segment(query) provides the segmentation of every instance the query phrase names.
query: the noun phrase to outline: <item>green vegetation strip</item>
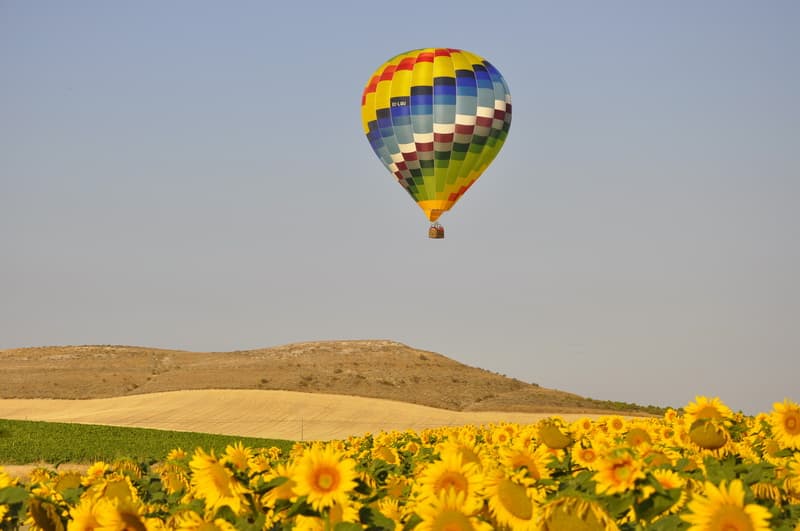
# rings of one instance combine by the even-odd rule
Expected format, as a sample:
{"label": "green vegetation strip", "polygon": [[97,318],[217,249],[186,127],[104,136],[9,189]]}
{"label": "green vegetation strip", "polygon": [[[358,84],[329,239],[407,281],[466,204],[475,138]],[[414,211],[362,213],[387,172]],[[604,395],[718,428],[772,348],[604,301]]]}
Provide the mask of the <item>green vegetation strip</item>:
{"label": "green vegetation strip", "polygon": [[[653,415],[660,416],[664,415],[669,408],[665,407],[650,405],[642,405],[631,403],[618,401],[604,400],[589,398],[587,400],[600,409],[605,409],[615,411],[619,411],[621,414],[635,412],[641,412]],[[682,408],[672,408],[678,411],[682,412]]]}
{"label": "green vegetation strip", "polygon": [[190,452],[196,448],[213,449],[218,453],[224,451],[227,445],[240,441],[246,446],[254,448],[267,448],[275,446],[286,452],[292,447],[292,441],[174,431],[81,424],[10,420],[0,419],[0,464],[23,464],[44,462],[56,465],[63,462],[80,463],[91,463],[99,460],[112,461],[124,457],[143,461],[164,459],[171,449],[182,448]]}

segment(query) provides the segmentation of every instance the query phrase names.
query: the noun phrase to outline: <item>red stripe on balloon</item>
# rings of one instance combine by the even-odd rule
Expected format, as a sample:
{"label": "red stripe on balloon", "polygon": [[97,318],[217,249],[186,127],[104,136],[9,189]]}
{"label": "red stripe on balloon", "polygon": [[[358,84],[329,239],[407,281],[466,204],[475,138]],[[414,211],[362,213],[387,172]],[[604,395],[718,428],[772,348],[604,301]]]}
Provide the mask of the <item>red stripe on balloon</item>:
{"label": "red stripe on balloon", "polygon": [[415,63],[415,59],[413,57],[409,57],[402,60],[397,67],[397,70],[413,70],[413,67]]}
{"label": "red stripe on balloon", "polygon": [[362,107],[365,103],[367,95],[376,91],[377,86],[379,79],[378,75],[373,76],[368,84],[365,88],[362,94]]}
{"label": "red stripe on balloon", "polygon": [[386,67],[386,68],[382,73],[380,79],[380,81],[386,81],[391,80],[394,74],[395,70],[395,65],[390,65]]}

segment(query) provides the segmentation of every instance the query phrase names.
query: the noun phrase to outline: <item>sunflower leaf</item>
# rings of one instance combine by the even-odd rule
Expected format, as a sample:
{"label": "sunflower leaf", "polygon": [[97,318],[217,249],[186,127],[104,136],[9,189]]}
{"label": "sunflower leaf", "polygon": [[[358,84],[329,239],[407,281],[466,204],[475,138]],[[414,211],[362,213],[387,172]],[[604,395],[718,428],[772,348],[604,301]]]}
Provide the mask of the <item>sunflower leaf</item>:
{"label": "sunflower leaf", "polygon": [[706,479],[718,486],[723,480],[730,481],[736,478],[735,465],[735,460],[729,459],[722,461],[720,461],[712,457],[708,457],[703,461],[706,468]]}
{"label": "sunflower leaf", "polygon": [[13,505],[24,501],[29,498],[29,493],[25,488],[16,486],[9,486],[0,489],[0,505]]}
{"label": "sunflower leaf", "polygon": [[239,531],[258,531],[263,530],[267,515],[261,514],[258,517],[254,518],[250,515],[241,516],[235,520],[235,528]]}
{"label": "sunflower leaf", "polygon": [[680,497],[681,489],[671,489],[665,493],[655,493],[640,503],[635,504],[635,508],[637,516],[645,521],[649,521],[662,514],[675,504]]}
{"label": "sunflower leaf", "polygon": [[274,478],[268,482],[260,486],[261,489],[263,489],[263,492],[267,492],[282,485],[290,479],[287,477],[279,476]]}
{"label": "sunflower leaf", "polygon": [[65,501],[73,505],[77,505],[83,492],[83,488],[67,488],[62,491],[61,495]]}
{"label": "sunflower leaf", "polygon": [[647,527],[648,531],[674,531],[686,529],[689,527],[689,523],[684,521],[677,515],[669,515],[660,518]]}
{"label": "sunflower leaf", "polygon": [[634,496],[633,493],[628,493],[612,496],[608,496],[604,499],[609,511],[615,518],[619,518],[624,514],[628,512],[634,500]]}
{"label": "sunflower leaf", "polygon": [[414,528],[422,522],[422,518],[415,513],[411,515],[411,516],[405,524],[402,531],[409,531]]}
{"label": "sunflower leaf", "polygon": [[286,514],[287,518],[291,518],[297,515],[312,516],[319,516],[319,512],[315,511],[312,507],[307,501],[307,496],[302,496],[289,508]]}
{"label": "sunflower leaf", "polygon": [[767,463],[748,463],[748,464],[737,467],[737,474],[746,485],[751,485],[770,477],[774,477],[774,465]]}
{"label": "sunflower leaf", "polygon": [[364,496],[368,496],[373,492],[370,486],[359,478],[356,478],[356,486],[353,490],[358,493]]}
{"label": "sunflower leaf", "polygon": [[395,527],[395,522],[383,515],[380,511],[368,506],[363,506],[359,512],[359,516],[361,523],[367,525],[369,529],[394,531]]}

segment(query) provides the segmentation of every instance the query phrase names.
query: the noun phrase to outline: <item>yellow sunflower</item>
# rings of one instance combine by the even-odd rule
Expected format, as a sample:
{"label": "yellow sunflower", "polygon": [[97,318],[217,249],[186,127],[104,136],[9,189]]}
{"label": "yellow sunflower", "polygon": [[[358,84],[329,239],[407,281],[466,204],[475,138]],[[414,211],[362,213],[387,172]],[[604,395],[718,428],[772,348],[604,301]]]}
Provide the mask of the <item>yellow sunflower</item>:
{"label": "yellow sunflower", "polygon": [[704,396],[695,396],[695,402],[691,402],[684,408],[685,414],[686,424],[690,426],[699,419],[710,419],[718,421],[730,420],[733,416],[732,412],[717,396],[710,399]]}
{"label": "yellow sunflower", "polygon": [[128,477],[113,472],[112,474],[93,483],[87,490],[86,494],[96,499],[101,497],[110,499],[129,500],[135,502],[139,500],[138,492]]}
{"label": "yellow sunflower", "polygon": [[413,440],[409,440],[403,447],[403,451],[407,452],[414,456],[418,453],[420,449],[420,445],[415,441]]}
{"label": "yellow sunflower", "polygon": [[96,518],[98,525],[96,529],[104,531],[146,531],[148,528],[144,515],[144,508],[140,502],[129,499],[113,498],[106,498],[104,497],[97,500],[94,507]]}
{"label": "yellow sunflower", "polygon": [[294,524],[292,528],[295,531],[326,531],[325,523],[322,518],[315,516],[308,516],[300,514],[294,518]]}
{"label": "yellow sunflower", "polygon": [[187,510],[176,514],[169,529],[175,529],[175,531],[236,531],[234,526],[223,519],[214,519],[209,516],[205,519],[193,511]]}
{"label": "yellow sunflower", "polygon": [[769,418],[772,428],[774,436],[783,447],[796,450],[800,450],[800,406],[786,398],[782,403],[777,401],[773,406],[774,409]]}
{"label": "yellow sunflower", "polygon": [[389,464],[397,464],[401,461],[398,453],[396,449],[389,446],[381,445],[372,449],[372,457],[376,459],[380,459],[384,461]]}
{"label": "yellow sunflower", "polygon": [[751,439],[735,442],[733,444],[732,453],[741,457],[742,461],[756,463],[762,460],[762,459],[755,446],[755,442]]}
{"label": "yellow sunflower", "polygon": [[234,444],[226,446],[225,455],[221,458],[224,462],[232,464],[236,470],[241,471],[247,470],[249,461],[253,456],[253,451],[249,448],[245,447],[241,441],[239,441]]}
{"label": "yellow sunflower", "polygon": [[668,469],[657,469],[652,471],[652,475],[663,488],[668,490],[678,488],[683,489],[686,485],[686,480],[675,472]]}
{"label": "yellow sunflower", "polygon": [[676,429],[674,425],[670,424],[662,424],[656,428],[656,432],[657,438],[662,444],[669,444],[674,438],[676,434]]}
{"label": "yellow sunflower", "polygon": [[177,448],[170,451],[167,455],[167,461],[177,461],[185,459],[187,457],[187,453],[181,448]]}
{"label": "yellow sunflower", "polygon": [[63,530],[63,525],[61,521],[60,510],[53,502],[31,497],[28,508],[28,517],[24,523],[34,530]]}
{"label": "yellow sunflower", "polygon": [[787,476],[784,482],[785,493],[791,498],[794,503],[800,503],[800,454],[795,453],[794,458],[788,461],[786,465]]}
{"label": "yellow sunflower", "polygon": [[591,418],[587,417],[582,417],[582,418],[572,423],[571,428],[577,438],[581,438],[585,435],[591,434],[595,429],[595,423]]}
{"label": "yellow sunflower", "polygon": [[547,467],[551,455],[545,446],[541,445],[532,451],[527,447],[517,442],[514,446],[501,448],[499,452],[501,463],[510,470],[516,470],[520,468],[524,468],[528,475],[535,480],[545,479],[550,477],[550,471]]}
{"label": "yellow sunflower", "polygon": [[384,497],[377,501],[377,509],[382,515],[392,520],[395,524],[396,528],[402,528],[402,524],[401,521],[403,517],[403,511],[399,504],[399,500],[389,497]]}
{"label": "yellow sunflower", "polygon": [[417,508],[417,514],[422,520],[415,530],[422,531],[492,531],[492,526],[474,515],[480,510],[481,503],[476,501],[469,502],[465,493],[453,490],[447,490],[436,496],[429,499]]}
{"label": "yellow sunflower", "polygon": [[55,472],[44,467],[36,467],[28,474],[29,484],[38,484],[47,482],[51,480],[54,476]]}
{"label": "yellow sunflower", "polygon": [[295,442],[290,450],[290,457],[295,459],[299,458],[303,455],[307,448],[306,443],[300,442]]}
{"label": "yellow sunflower", "polygon": [[204,499],[207,508],[213,511],[223,506],[228,506],[236,513],[240,513],[242,506],[242,496],[249,490],[236,480],[231,472],[215,456],[213,450],[209,453],[205,453],[202,449],[198,448],[195,452],[189,465],[192,471],[191,486],[196,497]]}
{"label": "yellow sunflower", "polygon": [[489,434],[488,440],[494,445],[499,446],[507,445],[510,441],[516,432],[508,430],[505,425],[500,425],[493,428]]}
{"label": "yellow sunflower", "polygon": [[294,474],[294,465],[290,463],[288,464],[280,464],[276,465],[272,472],[264,475],[263,480],[268,483],[278,478],[285,478],[285,481],[280,485],[271,489],[262,496],[261,501],[265,506],[274,507],[279,499],[288,500],[293,502],[297,499],[297,494],[294,490],[296,483],[292,478]]}
{"label": "yellow sunflower", "polygon": [[272,460],[278,460],[281,456],[282,452],[281,449],[275,446],[273,446],[266,450],[268,455]]}
{"label": "yellow sunflower", "polygon": [[445,452],[440,455],[440,459],[429,464],[419,473],[416,486],[422,497],[438,497],[442,492],[452,490],[464,494],[467,500],[471,502],[477,499],[483,482],[483,476],[475,462],[465,462],[461,453],[454,451],[452,452]]}
{"label": "yellow sunflower", "polygon": [[172,494],[186,490],[189,486],[189,482],[184,470],[183,467],[173,464],[166,464],[160,471],[159,473],[162,485],[164,489],[168,494]]}
{"label": "yellow sunflower", "polygon": [[500,471],[496,471],[488,477],[486,488],[489,509],[499,525],[504,526],[513,531],[527,531],[536,529],[537,509],[535,498],[535,490],[531,487],[532,481],[518,473],[508,477]]}
{"label": "yellow sunflower", "polygon": [[0,468],[0,488],[7,487],[13,485],[17,482],[9,476],[5,471],[1,465]]}
{"label": "yellow sunflower", "polygon": [[80,503],[72,507],[69,512],[70,520],[68,524],[67,531],[92,531],[100,527],[100,523],[98,520],[96,507],[94,502],[91,498],[87,497],[81,500]]}
{"label": "yellow sunflower", "polygon": [[706,418],[701,418],[692,423],[689,433],[690,440],[699,447],[705,450],[717,451],[723,449],[730,441],[729,435],[722,421],[716,419]]}
{"label": "yellow sunflower", "polygon": [[53,486],[56,491],[63,494],[67,490],[79,487],[81,484],[82,477],[80,473],[76,471],[68,470],[67,471],[59,472]]}
{"label": "yellow sunflower", "polygon": [[691,525],[688,531],[769,531],[768,519],[772,516],[766,508],[756,504],[744,504],[745,493],[742,482],[734,479],[727,487],[724,480],[719,487],[710,482],[705,482],[704,490],[705,496],[696,493],[688,505],[689,513],[680,517]]}
{"label": "yellow sunflower", "polygon": [[782,460],[782,459],[779,455],[782,449],[779,443],[773,438],[768,438],[763,441],[763,458],[770,463],[778,465]]}
{"label": "yellow sunflower", "polygon": [[592,478],[596,481],[596,489],[598,493],[607,495],[621,493],[633,488],[636,480],[640,479],[645,477],[640,460],[634,457],[632,453],[624,449],[618,449],[611,452],[600,459],[597,466],[597,471]]}
{"label": "yellow sunflower", "polygon": [[110,465],[101,461],[97,461],[89,467],[82,477],[81,482],[82,486],[88,486],[104,476],[110,469]]}
{"label": "yellow sunflower", "polygon": [[666,490],[675,489],[681,489],[681,493],[678,500],[666,511],[670,514],[673,514],[679,511],[685,504],[688,497],[686,486],[686,480],[675,472],[667,469],[657,469],[652,471],[652,475],[661,486]]}
{"label": "yellow sunflower", "polygon": [[652,438],[649,433],[644,427],[638,426],[633,426],[625,433],[625,442],[628,446],[636,448],[642,448],[652,444]]}
{"label": "yellow sunflower", "polygon": [[672,464],[680,458],[680,454],[671,448],[661,447],[653,447],[651,448],[646,448],[640,455],[641,459],[647,467],[654,468],[666,465],[672,466]]}
{"label": "yellow sunflower", "polygon": [[331,527],[335,527],[339,523],[351,523],[359,521],[359,515],[358,510],[355,504],[348,500],[345,504],[335,503],[328,508],[328,520]]}
{"label": "yellow sunflower", "polygon": [[388,496],[395,498],[402,498],[409,483],[409,479],[402,475],[393,476],[393,475],[387,478],[385,488]]}
{"label": "yellow sunflower", "polygon": [[571,454],[573,461],[582,467],[591,470],[597,470],[600,458],[600,454],[596,448],[592,445],[584,446],[581,444],[576,444],[571,450]]}
{"label": "yellow sunflower", "polygon": [[618,531],[618,527],[612,518],[597,502],[581,498],[577,496],[564,496],[547,503],[543,508],[543,514],[540,529],[544,531]]}
{"label": "yellow sunflower", "polygon": [[296,484],[294,490],[300,496],[306,495],[309,503],[318,511],[335,503],[346,504],[348,500],[348,495],[356,486],[357,474],[355,470],[356,462],[349,458],[345,458],[343,453],[330,446],[316,445],[307,449],[298,460],[292,478]]}
{"label": "yellow sunflower", "polygon": [[530,446],[531,444],[535,444],[538,434],[538,430],[535,424],[521,426],[515,438],[515,442],[522,445],[526,446]]}
{"label": "yellow sunflower", "polygon": [[252,476],[257,476],[262,473],[269,471],[272,467],[272,461],[265,453],[258,453],[251,458],[248,462],[248,473]]}
{"label": "yellow sunflower", "polygon": [[768,501],[780,505],[782,501],[782,494],[780,488],[768,482],[760,481],[749,486],[756,499]]}
{"label": "yellow sunflower", "polygon": [[127,458],[122,458],[115,461],[112,466],[114,471],[129,477],[136,479],[141,479],[142,475],[142,471],[139,465],[134,460]]}
{"label": "yellow sunflower", "polygon": [[562,450],[574,442],[568,433],[565,433],[566,425],[559,417],[550,417],[539,422],[538,427],[538,439],[542,442],[549,448],[555,450]]}
{"label": "yellow sunflower", "polygon": [[609,434],[616,435],[620,434],[625,431],[627,426],[626,422],[624,418],[618,415],[609,415],[601,417],[600,421],[603,425]]}
{"label": "yellow sunflower", "polygon": [[483,463],[485,451],[485,446],[477,442],[474,437],[459,432],[456,436],[449,438],[436,446],[437,451],[440,455],[446,453],[460,453],[464,463],[471,462],[476,464],[479,468],[483,468]]}

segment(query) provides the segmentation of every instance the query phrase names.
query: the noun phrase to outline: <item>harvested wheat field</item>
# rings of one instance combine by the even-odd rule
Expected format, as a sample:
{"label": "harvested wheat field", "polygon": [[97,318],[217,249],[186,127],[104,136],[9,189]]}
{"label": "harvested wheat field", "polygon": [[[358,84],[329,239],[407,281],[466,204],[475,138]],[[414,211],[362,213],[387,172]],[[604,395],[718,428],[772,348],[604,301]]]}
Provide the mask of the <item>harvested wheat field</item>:
{"label": "harvested wheat field", "polygon": [[[452,411],[396,401],[340,395],[283,391],[245,390],[197,390],[168,392],[100,399],[78,400],[38,399],[0,399],[0,418],[115,425],[295,440],[326,440],[390,430],[421,429],[440,426],[495,423],[501,421],[529,423],[544,417],[545,413]],[[564,414],[564,418],[577,418],[583,414]]]}

